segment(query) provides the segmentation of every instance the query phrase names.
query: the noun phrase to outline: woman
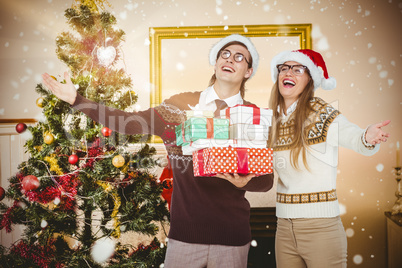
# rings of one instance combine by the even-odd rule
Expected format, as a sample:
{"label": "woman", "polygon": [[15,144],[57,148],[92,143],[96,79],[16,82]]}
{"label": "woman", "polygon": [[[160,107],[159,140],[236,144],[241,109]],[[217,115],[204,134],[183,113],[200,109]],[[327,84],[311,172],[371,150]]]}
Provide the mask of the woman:
{"label": "woman", "polygon": [[371,125],[366,129],[362,129],[351,123],[337,110],[321,99],[313,96],[315,91],[318,87],[328,90],[335,88],[336,82],[334,78],[329,76],[322,56],[313,50],[303,49],[295,51],[285,51],[274,57],[271,64],[272,76],[275,83],[272,90],[270,104],[274,111],[274,122],[269,143],[275,150],[274,165],[279,177],[277,189],[277,203],[276,208],[278,220],[276,239],[276,255],[277,267],[307,267],[311,268],[318,267],[346,267],[347,247],[346,235],[341,221],[336,190],[337,160],[338,156],[338,146],[346,147],[367,156],[372,155],[379,150],[379,144],[386,141],[389,135],[380,128],[389,124],[389,120],[377,124]]}

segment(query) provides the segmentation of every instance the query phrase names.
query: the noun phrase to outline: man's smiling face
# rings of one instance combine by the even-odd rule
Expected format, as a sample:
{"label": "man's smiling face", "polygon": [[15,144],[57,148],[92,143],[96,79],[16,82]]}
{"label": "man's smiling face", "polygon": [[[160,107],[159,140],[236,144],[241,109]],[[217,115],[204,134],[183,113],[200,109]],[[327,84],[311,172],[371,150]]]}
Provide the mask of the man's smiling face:
{"label": "man's smiling face", "polygon": [[[217,79],[221,79],[233,83],[241,83],[244,78],[249,78],[251,75],[253,70],[252,68],[248,69],[248,64],[245,59],[249,62],[251,57],[249,52],[246,48],[241,45],[234,44],[229,46],[224,49],[230,52],[230,58],[225,59],[219,56],[215,65],[215,71]],[[236,62],[234,59],[234,55],[237,53],[243,54],[245,58],[240,62]]]}

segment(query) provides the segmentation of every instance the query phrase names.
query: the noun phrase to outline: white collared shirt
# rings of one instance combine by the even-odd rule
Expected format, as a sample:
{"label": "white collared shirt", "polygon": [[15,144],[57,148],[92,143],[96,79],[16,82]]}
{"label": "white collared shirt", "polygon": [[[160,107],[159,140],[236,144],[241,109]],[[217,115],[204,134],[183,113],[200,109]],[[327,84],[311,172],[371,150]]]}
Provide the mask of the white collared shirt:
{"label": "white collared shirt", "polygon": [[[208,110],[215,111],[217,107],[216,106],[215,101],[216,99],[220,99],[212,85],[202,92],[200,95],[199,101],[197,109],[200,110]],[[235,95],[225,99],[222,101],[225,101],[229,108],[239,104],[243,104],[243,100],[241,96],[240,91],[239,93]]]}
{"label": "white collared shirt", "polygon": [[[298,99],[287,108],[286,115],[283,113],[282,114],[282,120],[287,120],[291,114],[295,111],[298,103]],[[277,109],[279,113],[280,111],[281,113],[279,105]]]}

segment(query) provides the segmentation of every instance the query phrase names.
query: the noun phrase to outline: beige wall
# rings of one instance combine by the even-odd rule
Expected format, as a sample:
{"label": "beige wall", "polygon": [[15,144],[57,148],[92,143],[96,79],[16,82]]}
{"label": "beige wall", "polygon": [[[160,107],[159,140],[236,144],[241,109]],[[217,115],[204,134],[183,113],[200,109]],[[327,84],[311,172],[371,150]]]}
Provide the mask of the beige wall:
{"label": "beige wall", "polygon": [[[396,185],[392,169],[395,165],[395,153],[396,141],[402,141],[401,115],[402,111],[402,71],[401,47],[402,4],[401,0],[367,0],[363,1],[349,0],[291,0],[287,1],[259,0],[204,0],[200,1],[180,0],[166,0],[148,1],[110,0],[113,6],[110,10],[116,15],[119,27],[127,33],[126,42],[123,47],[125,64],[128,73],[132,76],[135,91],[139,94],[139,104],[142,109],[149,107],[149,54],[148,39],[149,27],[223,25],[288,24],[311,23],[313,28],[313,47],[324,55],[331,76],[337,79],[338,87],[329,93],[318,89],[317,94],[329,102],[334,102],[348,119],[362,127],[387,119],[393,120],[387,129],[393,135],[375,156],[367,158],[345,149],[340,149],[338,185],[338,195],[344,211],[342,218],[349,237],[348,241],[349,267],[386,267],[386,234],[384,212],[392,207]],[[62,30],[69,30],[62,14],[72,1],[58,0],[0,0],[0,119],[23,118],[34,118],[42,112],[34,103],[38,96],[34,89],[40,78],[40,74],[46,71],[57,77],[68,69],[60,63],[55,54],[55,38]],[[263,207],[266,199],[262,194],[260,199],[252,201]],[[190,91],[192,81],[190,76],[188,83]]]}

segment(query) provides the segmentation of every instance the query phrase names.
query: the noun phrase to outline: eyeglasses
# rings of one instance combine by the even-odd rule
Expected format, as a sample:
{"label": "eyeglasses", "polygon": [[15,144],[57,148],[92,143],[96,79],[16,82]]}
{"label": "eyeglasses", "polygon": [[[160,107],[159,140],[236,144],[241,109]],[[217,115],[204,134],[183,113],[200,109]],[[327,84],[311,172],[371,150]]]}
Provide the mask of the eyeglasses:
{"label": "eyeglasses", "polygon": [[287,73],[289,70],[290,69],[294,75],[299,76],[303,75],[307,67],[303,65],[294,65],[280,64],[276,66],[278,70],[279,74],[283,75]]}
{"label": "eyeglasses", "polygon": [[[249,63],[244,55],[240,53],[235,53],[234,55],[234,59],[236,62],[240,62],[244,59],[248,65]],[[221,50],[220,56],[224,59],[228,59],[231,55],[232,53],[228,50],[223,50],[222,52]]]}

